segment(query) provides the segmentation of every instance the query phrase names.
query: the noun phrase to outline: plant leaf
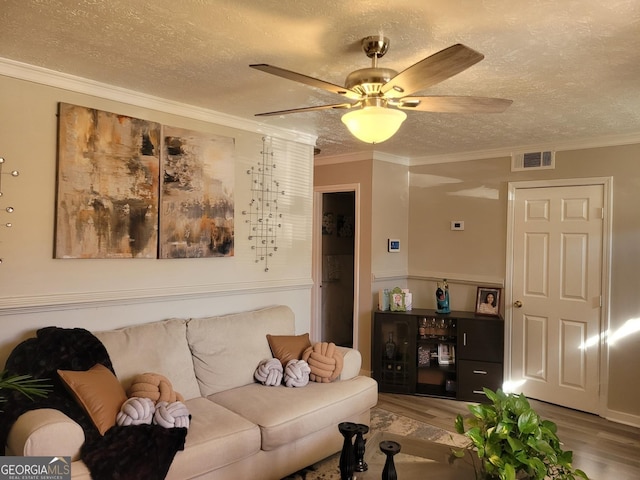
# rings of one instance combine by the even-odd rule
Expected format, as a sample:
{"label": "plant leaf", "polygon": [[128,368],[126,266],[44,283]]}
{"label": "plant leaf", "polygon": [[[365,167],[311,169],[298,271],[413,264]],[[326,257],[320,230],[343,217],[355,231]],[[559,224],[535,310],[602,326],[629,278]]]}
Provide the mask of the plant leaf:
{"label": "plant leaf", "polygon": [[452,449],[452,456],[456,458],[463,458],[465,455],[465,450],[463,449]]}
{"label": "plant leaf", "polygon": [[489,462],[499,468],[503,466],[504,464],[504,462],[499,455],[494,455],[496,454],[488,456],[488,458]]}
{"label": "plant leaf", "polygon": [[577,469],[574,471],[575,475],[576,475],[586,480],[589,480],[588,475],[587,477],[586,473],[579,469]]}
{"label": "plant leaf", "polygon": [[546,428],[552,433],[555,435],[557,432],[557,426],[554,422],[547,420],[543,420],[541,423],[541,425],[545,428]]}
{"label": "plant leaf", "polygon": [[498,398],[497,394],[490,389],[486,387],[484,387],[483,390],[488,399],[492,402],[495,403]]}
{"label": "plant leaf", "polygon": [[466,432],[465,435],[469,437],[473,443],[477,448],[484,447],[485,443],[485,439],[482,433],[478,427],[474,427]]}
{"label": "plant leaf", "polygon": [[524,451],[524,445],[519,439],[512,437],[507,437],[507,441],[510,446],[513,453],[520,452]]}
{"label": "plant leaf", "polygon": [[460,434],[464,434],[464,421],[462,415],[458,414],[455,420],[455,428],[456,432]]}
{"label": "plant leaf", "polygon": [[533,432],[538,428],[539,422],[537,414],[533,410],[529,409],[521,414],[518,418],[518,428],[521,432],[525,434],[529,434]]}
{"label": "plant leaf", "polygon": [[503,474],[500,478],[503,480],[515,480],[516,478],[516,472],[514,466],[508,463],[504,464],[504,469]]}
{"label": "plant leaf", "polygon": [[540,480],[544,479],[547,473],[547,469],[545,465],[542,460],[536,457],[530,460],[529,464],[535,472],[535,478]]}
{"label": "plant leaf", "polygon": [[[18,391],[31,400],[35,397],[46,397],[49,392],[51,391],[52,385],[47,383],[49,379],[35,379],[28,375],[11,375],[5,370],[0,373],[0,390],[6,389]],[[5,401],[3,397],[1,401]]]}

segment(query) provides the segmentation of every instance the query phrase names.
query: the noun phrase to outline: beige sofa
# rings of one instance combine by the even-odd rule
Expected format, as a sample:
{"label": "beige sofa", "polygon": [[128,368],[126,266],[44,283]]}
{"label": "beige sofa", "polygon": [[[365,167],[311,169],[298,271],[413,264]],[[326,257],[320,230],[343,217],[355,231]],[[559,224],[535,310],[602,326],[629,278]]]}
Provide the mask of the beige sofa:
{"label": "beige sofa", "polygon": [[[377,402],[377,384],[373,379],[360,375],[361,357],[356,350],[343,348],[344,366],[339,379],[331,383],[313,383],[297,388],[264,386],[254,381],[253,374],[259,363],[272,355],[265,335],[294,335],[294,313],[287,306],[273,306],[254,311],[197,319],[173,319],[116,330],[93,332],[106,347],[118,378],[126,390],[135,375],[146,372],[160,373],[170,379],[175,390],[183,395],[192,418],[186,439],[185,449],[176,455],[167,476],[171,479],[279,479],[339,451],[343,440],[336,425],[346,421],[369,424],[370,410]],[[11,429],[6,448],[7,455],[52,456],[72,456],[72,478],[90,479],[89,470],[79,458],[79,450],[84,440],[83,430],[78,425],[59,411],[43,409],[24,413]]]}

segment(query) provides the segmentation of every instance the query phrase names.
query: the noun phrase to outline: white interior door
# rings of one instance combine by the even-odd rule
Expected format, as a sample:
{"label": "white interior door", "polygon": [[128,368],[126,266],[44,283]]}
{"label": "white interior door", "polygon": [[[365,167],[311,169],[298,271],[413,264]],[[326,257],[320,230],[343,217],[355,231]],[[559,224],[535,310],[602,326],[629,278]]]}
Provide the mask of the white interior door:
{"label": "white interior door", "polygon": [[538,188],[516,188],[513,203],[512,297],[513,301],[511,331],[511,380],[524,382],[519,389],[529,397],[589,412],[598,413],[600,375],[599,370],[600,342],[592,340],[600,337],[602,317],[602,293],[604,185],[578,185]]}

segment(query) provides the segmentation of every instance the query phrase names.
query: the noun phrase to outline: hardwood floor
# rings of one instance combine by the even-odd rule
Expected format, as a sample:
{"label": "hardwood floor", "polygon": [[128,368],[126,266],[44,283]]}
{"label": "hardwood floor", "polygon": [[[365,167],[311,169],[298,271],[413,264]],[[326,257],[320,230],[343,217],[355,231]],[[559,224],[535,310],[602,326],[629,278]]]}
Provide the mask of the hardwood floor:
{"label": "hardwood floor", "polygon": [[[640,480],[640,429],[608,421],[598,416],[565,408],[534,400],[529,400],[532,406],[542,418],[555,422],[558,427],[558,436],[564,444],[564,449],[573,451],[574,459],[574,466],[585,471],[591,480]],[[378,404],[380,408],[406,416],[454,432],[454,420],[458,413],[465,415],[469,413],[467,407],[468,403],[445,399],[419,396],[380,393]]]}

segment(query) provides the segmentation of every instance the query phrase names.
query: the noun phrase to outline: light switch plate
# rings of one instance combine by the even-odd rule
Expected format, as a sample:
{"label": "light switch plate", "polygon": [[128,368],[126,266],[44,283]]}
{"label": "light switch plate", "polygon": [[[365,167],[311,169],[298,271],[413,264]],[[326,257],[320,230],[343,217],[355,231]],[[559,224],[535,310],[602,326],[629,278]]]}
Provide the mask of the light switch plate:
{"label": "light switch plate", "polygon": [[464,221],[451,221],[451,230],[464,230]]}

